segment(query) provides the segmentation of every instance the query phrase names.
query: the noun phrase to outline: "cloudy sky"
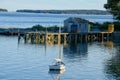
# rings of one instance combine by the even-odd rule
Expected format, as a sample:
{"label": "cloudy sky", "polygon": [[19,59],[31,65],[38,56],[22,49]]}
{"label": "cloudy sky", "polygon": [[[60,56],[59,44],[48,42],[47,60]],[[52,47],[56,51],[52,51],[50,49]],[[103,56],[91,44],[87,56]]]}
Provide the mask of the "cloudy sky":
{"label": "cloudy sky", "polygon": [[94,9],[105,10],[103,7],[104,4],[107,3],[107,0],[0,0],[0,8],[5,8],[9,10],[10,11],[14,11],[18,9],[35,9],[33,10],[40,9]]}

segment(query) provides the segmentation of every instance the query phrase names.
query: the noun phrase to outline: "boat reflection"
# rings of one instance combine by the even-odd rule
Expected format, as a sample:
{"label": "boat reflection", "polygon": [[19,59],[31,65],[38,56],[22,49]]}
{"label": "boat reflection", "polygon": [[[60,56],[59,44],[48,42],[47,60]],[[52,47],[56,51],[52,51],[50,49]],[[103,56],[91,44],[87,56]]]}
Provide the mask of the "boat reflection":
{"label": "boat reflection", "polygon": [[50,71],[48,72],[51,76],[53,80],[60,80],[61,78],[61,73],[62,75],[65,71],[66,70],[61,70],[59,71]]}

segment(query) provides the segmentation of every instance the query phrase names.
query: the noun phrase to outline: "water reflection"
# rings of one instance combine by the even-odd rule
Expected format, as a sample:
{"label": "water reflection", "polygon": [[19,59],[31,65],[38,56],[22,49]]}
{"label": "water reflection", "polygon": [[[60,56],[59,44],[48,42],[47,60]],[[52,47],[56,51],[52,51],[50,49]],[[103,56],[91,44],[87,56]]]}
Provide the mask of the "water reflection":
{"label": "water reflection", "polygon": [[116,49],[114,53],[112,54],[112,58],[107,61],[106,63],[105,70],[108,78],[111,79],[111,77],[115,79],[116,80],[120,80],[120,44],[118,44],[114,47],[116,47]]}
{"label": "water reflection", "polygon": [[[68,79],[72,73],[70,72],[72,71],[73,71],[74,75],[73,73],[73,78],[70,79],[76,78],[79,78],[78,75],[82,75],[80,76],[84,79],[80,79],[82,80],[87,78],[89,80],[96,80],[97,76],[98,77],[101,79],[99,80],[120,80],[120,44],[116,43],[112,41],[104,41],[99,43],[100,42],[86,43],[88,42],[84,43],[72,44],[68,44],[63,47],[63,58],[66,63],[67,69],[65,76],[65,78],[67,74],[68,78],[67,76]],[[51,71],[53,72],[49,72],[49,74],[53,80],[60,80],[61,78],[61,74],[65,72]],[[45,53],[47,53],[46,51],[47,47],[49,50],[49,45],[51,45],[55,46],[55,44],[45,43],[47,44],[42,44],[44,45]],[[75,62],[74,66],[70,67],[68,66]],[[97,73],[95,76],[94,74],[92,75],[91,73],[96,73],[97,71]],[[49,58],[51,57],[51,54],[47,54],[47,56],[50,55]],[[86,60],[86,63],[84,63],[84,60]],[[78,70],[74,71],[72,70],[77,69]],[[101,78],[100,77],[98,76],[102,75]],[[92,76],[90,79],[91,74]],[[55,49],[59,49],[57,48],[55,48]],[[56,53],[55,57],[57,55]],[[39,45],[41,45],[40,43]],[[54,46],[53,48],[54,50]],[[51,52],[51,49],[50,50]],[[96,50],[93,50],[94,49]],[[110,55],[112,56],[109,56]]]}
{"label": "water reflection", "polygon": [[60,79],[61,77],[61,73],[62,75],[65,71],[66,70],[63,70],[59,71],[50,71],[48,72],[51,76],[53,80],[62,80]]}
{"label": "water reflection", "polygon": [[113,41],[103,41],[101,44],[109,48],[109,49],[113,49],[114,45]]}
{"label": "water reflection", "polygon": [[88,43],[81,43],[77,44],[68,44],[68,46],[63,48],[64,57],[71,59],[77,58],[78,57],[82,57],[80,58],[85,57],[87,57],[88,45]]}

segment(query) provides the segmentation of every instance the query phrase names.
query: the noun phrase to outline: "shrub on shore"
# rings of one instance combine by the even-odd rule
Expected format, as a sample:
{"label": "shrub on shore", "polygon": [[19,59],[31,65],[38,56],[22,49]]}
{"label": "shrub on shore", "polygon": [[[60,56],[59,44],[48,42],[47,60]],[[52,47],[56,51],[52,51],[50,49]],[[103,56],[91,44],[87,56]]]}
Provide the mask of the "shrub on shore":
{"label": "shrub on shore", "polygon": [[[58,32],[59,31],[59,27],[55,25],[53,26],[46,27],[41,25],[36,25],[31,28],[26,28],[26,30],[37,31],[41,31],[45,32],[47,30],[49,32]],[[61,29],[63,29],[62,27]]]}

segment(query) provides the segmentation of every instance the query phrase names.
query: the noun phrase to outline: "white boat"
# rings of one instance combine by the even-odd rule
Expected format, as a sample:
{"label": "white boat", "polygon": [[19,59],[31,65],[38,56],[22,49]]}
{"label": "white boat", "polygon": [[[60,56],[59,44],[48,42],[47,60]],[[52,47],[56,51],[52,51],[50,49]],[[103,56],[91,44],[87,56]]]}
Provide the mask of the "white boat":
{"label": "white boat", "polygon": [[[59,36],[58,40],[59,39],[59,58],[55,59],[55,61],[54,64],[49,65],[49,70],[65,70],[65,64],[62,62],[62,57],[61,57],[61,46],[60,46],[60,42],[61,42],[60,33],[61,32],[59,28],[59,35],[58,36]],[[59,27],[60,28],[60,27]]]}
{"label": "white boat", "polygon": [[55,59],[55,63],[50,65],[49,66],[49,70],[65,70],[65,65],[62,61],[62,60],[58,58],[59,59]]}

